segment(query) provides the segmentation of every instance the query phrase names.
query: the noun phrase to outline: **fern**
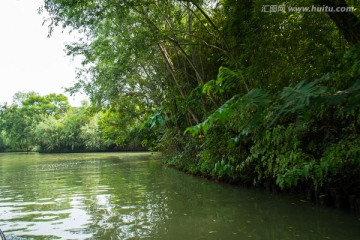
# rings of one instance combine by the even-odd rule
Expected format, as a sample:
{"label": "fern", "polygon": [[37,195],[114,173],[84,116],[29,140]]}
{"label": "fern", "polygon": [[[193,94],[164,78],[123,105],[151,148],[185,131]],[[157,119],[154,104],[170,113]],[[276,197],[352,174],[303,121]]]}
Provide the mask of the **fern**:
{"label": "fern", "polygon": [[228,68],[224,67],[220,67],[218,72],[217,79],[215,80],[211,80],[206,83],[202,86],[202,93],[206,95],[212,95],[214,96],[229,92],[230,91],[234,89],[237,82],[238,83],[244,81],[242,76],[240,72],[234,71]]}
{"label": "fern", "polygon": [[229,117],[231,112],[233,111],[234,105],[239,97],[238,95],[235,95],[221,106],[204,121],[194,126],[189,127],[185,130],[184,134],[188,133],[186,132],[191,132],[193,136],[197,135],[202,131],[206,134],[210,127],[211,126],[212,126],[214,122],[219,120],[223,122]]}
{"label": "fern", "polygon": [[318,86],[319,80],[317,80],[307,83],[303,80],[295,86],[285,87],[283,91],[282,91],[280,95],[280,99],[284,101],[284,104],[281,110],[284,113],[291,113],[309,106],[310,104],[310,99],[313,98],[318,97],[326,93],[327,88],[322,86]]}
{"label": "fern", "polygon": [[218,121],[223,124],[227,121],[230,121],[232,116],[237,115],[246,115],[250,114],[252,116],[246,118],[248,119],[243,119],[246,124],[243,125],[239,131],[246,134],[258,126],[259,122],[261,121],[261,117],[259,117],[263,112],[263,111],[270,103],[267,91],[260,89],[253,89],[243,96],[236,95],[226,102],[221,106],[204,121],[194,126],[187,128],[184,133],[191,132],[193,136],[197,135],[202,131],[205,135],[214,123]]}
{"label": "fern", "polygon": [[280,105],[275,105],[273,112],[269,113],[269,118],[273,118],[269,125],[269,127],[273,125],[281,118],[283,118],[291,114],[297,113],[300,117],[308,116],[308,112],[309,108],[313,102],[312,100],[317,99],[325,95],[327,91],[327,88],[318,84],[324,79],[317,79],[317,80],[307,83],[303,80],[294,86],[285,87],[279,95],[278,101]]}

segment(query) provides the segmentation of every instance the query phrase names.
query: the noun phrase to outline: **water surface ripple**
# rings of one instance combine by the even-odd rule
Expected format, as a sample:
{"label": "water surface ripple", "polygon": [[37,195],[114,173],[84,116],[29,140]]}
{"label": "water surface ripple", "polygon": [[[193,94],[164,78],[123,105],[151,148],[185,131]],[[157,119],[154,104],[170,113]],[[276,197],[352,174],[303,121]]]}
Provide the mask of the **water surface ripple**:
{"label": "water surface ripple", "polygon": [[7,154],[0,154],[0,227],[9,239],[122,239],[169,239],[173,240],[194,239],[261,239],[268,240],[309,239],[317,240],[324,239],[353,240],[360,236],[360,225],[359,216],[336,210],[319,208],[310,203],[304,202],[290,196],[271,195],[259,191],[224,185],[193,177],[162,166],[156,156],[146,153],[46,154]]}

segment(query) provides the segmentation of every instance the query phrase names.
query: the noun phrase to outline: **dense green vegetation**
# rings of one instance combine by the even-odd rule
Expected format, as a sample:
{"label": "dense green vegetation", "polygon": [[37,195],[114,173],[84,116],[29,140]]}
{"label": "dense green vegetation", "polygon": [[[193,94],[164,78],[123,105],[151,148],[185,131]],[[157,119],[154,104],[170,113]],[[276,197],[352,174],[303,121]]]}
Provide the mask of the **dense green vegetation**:
{"label": "dense green vegetation", "polygon": [[78,108],[73,108],[69,104],[66,96],[59,94],[50,94],[45,96],[41,96],[34,92],[25,93],[19,92],[13,98],[13,102],[9,105],[4,103],[1,107],[0,116],[0,151],[28,151],[53,152],[101,151],[124,150],[140,150],[144,148],[138,138],[131,136],[131,128],[127,128],[126,134],[121,135],[119,130],[110,132],[110,128],[121,129],[121,120],[116,112],[110,110],[95,112],[90,105],[84,102],[82,106]]}
{"label": "dense green vegetation", "polygon": [[[109,143],[103,139],[110,139],[111,144],[128,144],[134,140],[163,153],[167,164],[192,173],[232,182],[243,182],[256,185],[275,185],[283,189],[305,188],[320,193],[328,193],[334,196],[360,196],[360,117],[359,113],[360,93],[360,11],[356,0],[300,0],[271,2],[264,0],[166,0],[162,1],[144,0],[106,0],[102,1],[82,0],[46,0],[43,9],[49,13],[48,21],[50,33],[58,26],[83,33],[84,38],[67,47],[68,55],[83,55],[83,68],[79,73],[79,80],[69,92],[84,91],[90,96],[93,115],[87,119],[70,111],[63,115],[49,113],[33,123],[38,123],[35,134],[53,136],[51,132],[67,132],[67,139],[60,143],[42,137],[40,146],[48,151],[79,148],[101,149]],[[287,6],[352,6],[354,11],[343,13],[310,12],[270,11],[270,6],[279,4]],[[26,139],[20,136],[16,144],[26,144]],[[86,142],[92,134],[102,134],[90,139],[94,142]],[[77,132],[78,139],[72,137],[73,131]],[[7,136],[12,136],[10,132],[5,131]]]}

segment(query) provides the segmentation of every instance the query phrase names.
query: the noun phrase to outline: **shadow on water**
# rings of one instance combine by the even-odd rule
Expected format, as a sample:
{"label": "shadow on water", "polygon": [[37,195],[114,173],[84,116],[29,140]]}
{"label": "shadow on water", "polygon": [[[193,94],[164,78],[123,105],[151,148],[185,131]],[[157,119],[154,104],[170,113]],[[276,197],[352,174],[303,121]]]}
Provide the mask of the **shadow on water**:
{"label": "shadow on water", "polygon": [[173,239],[282,239],[327,239],[352,240],[360,236],[360,222],[357,216],[336,210],[319,208],[309,203],[300,201],[290,196],[272,195],[256,190],[245,189],[233,186],[219,184],[184,174],[175,170],[163,167],[155,155],[147,153],[93,153],[89,154],[0,154],[0,227],[6,234],[8,239]]}

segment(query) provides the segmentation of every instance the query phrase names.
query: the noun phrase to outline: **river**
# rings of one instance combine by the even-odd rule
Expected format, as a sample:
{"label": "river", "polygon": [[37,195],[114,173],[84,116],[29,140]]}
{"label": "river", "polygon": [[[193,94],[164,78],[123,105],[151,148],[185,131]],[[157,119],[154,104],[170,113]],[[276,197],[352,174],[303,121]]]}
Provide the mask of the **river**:
{"label": "river", "polygon": [[188,175],[163,166],[156,156],[149,153],[109,153],[65,154],[5,153],[0,155],[0,227],[9,239],[122,239],[152,239],[156,240],[215,239],[223,240],[242,239],[275,240],[301,239],[318,240],[322,239],[355,240],[360,236],[360,220],[358,215],[338,210],[322,208],[292,196],[275,195],[256,190],[221,184]]}

